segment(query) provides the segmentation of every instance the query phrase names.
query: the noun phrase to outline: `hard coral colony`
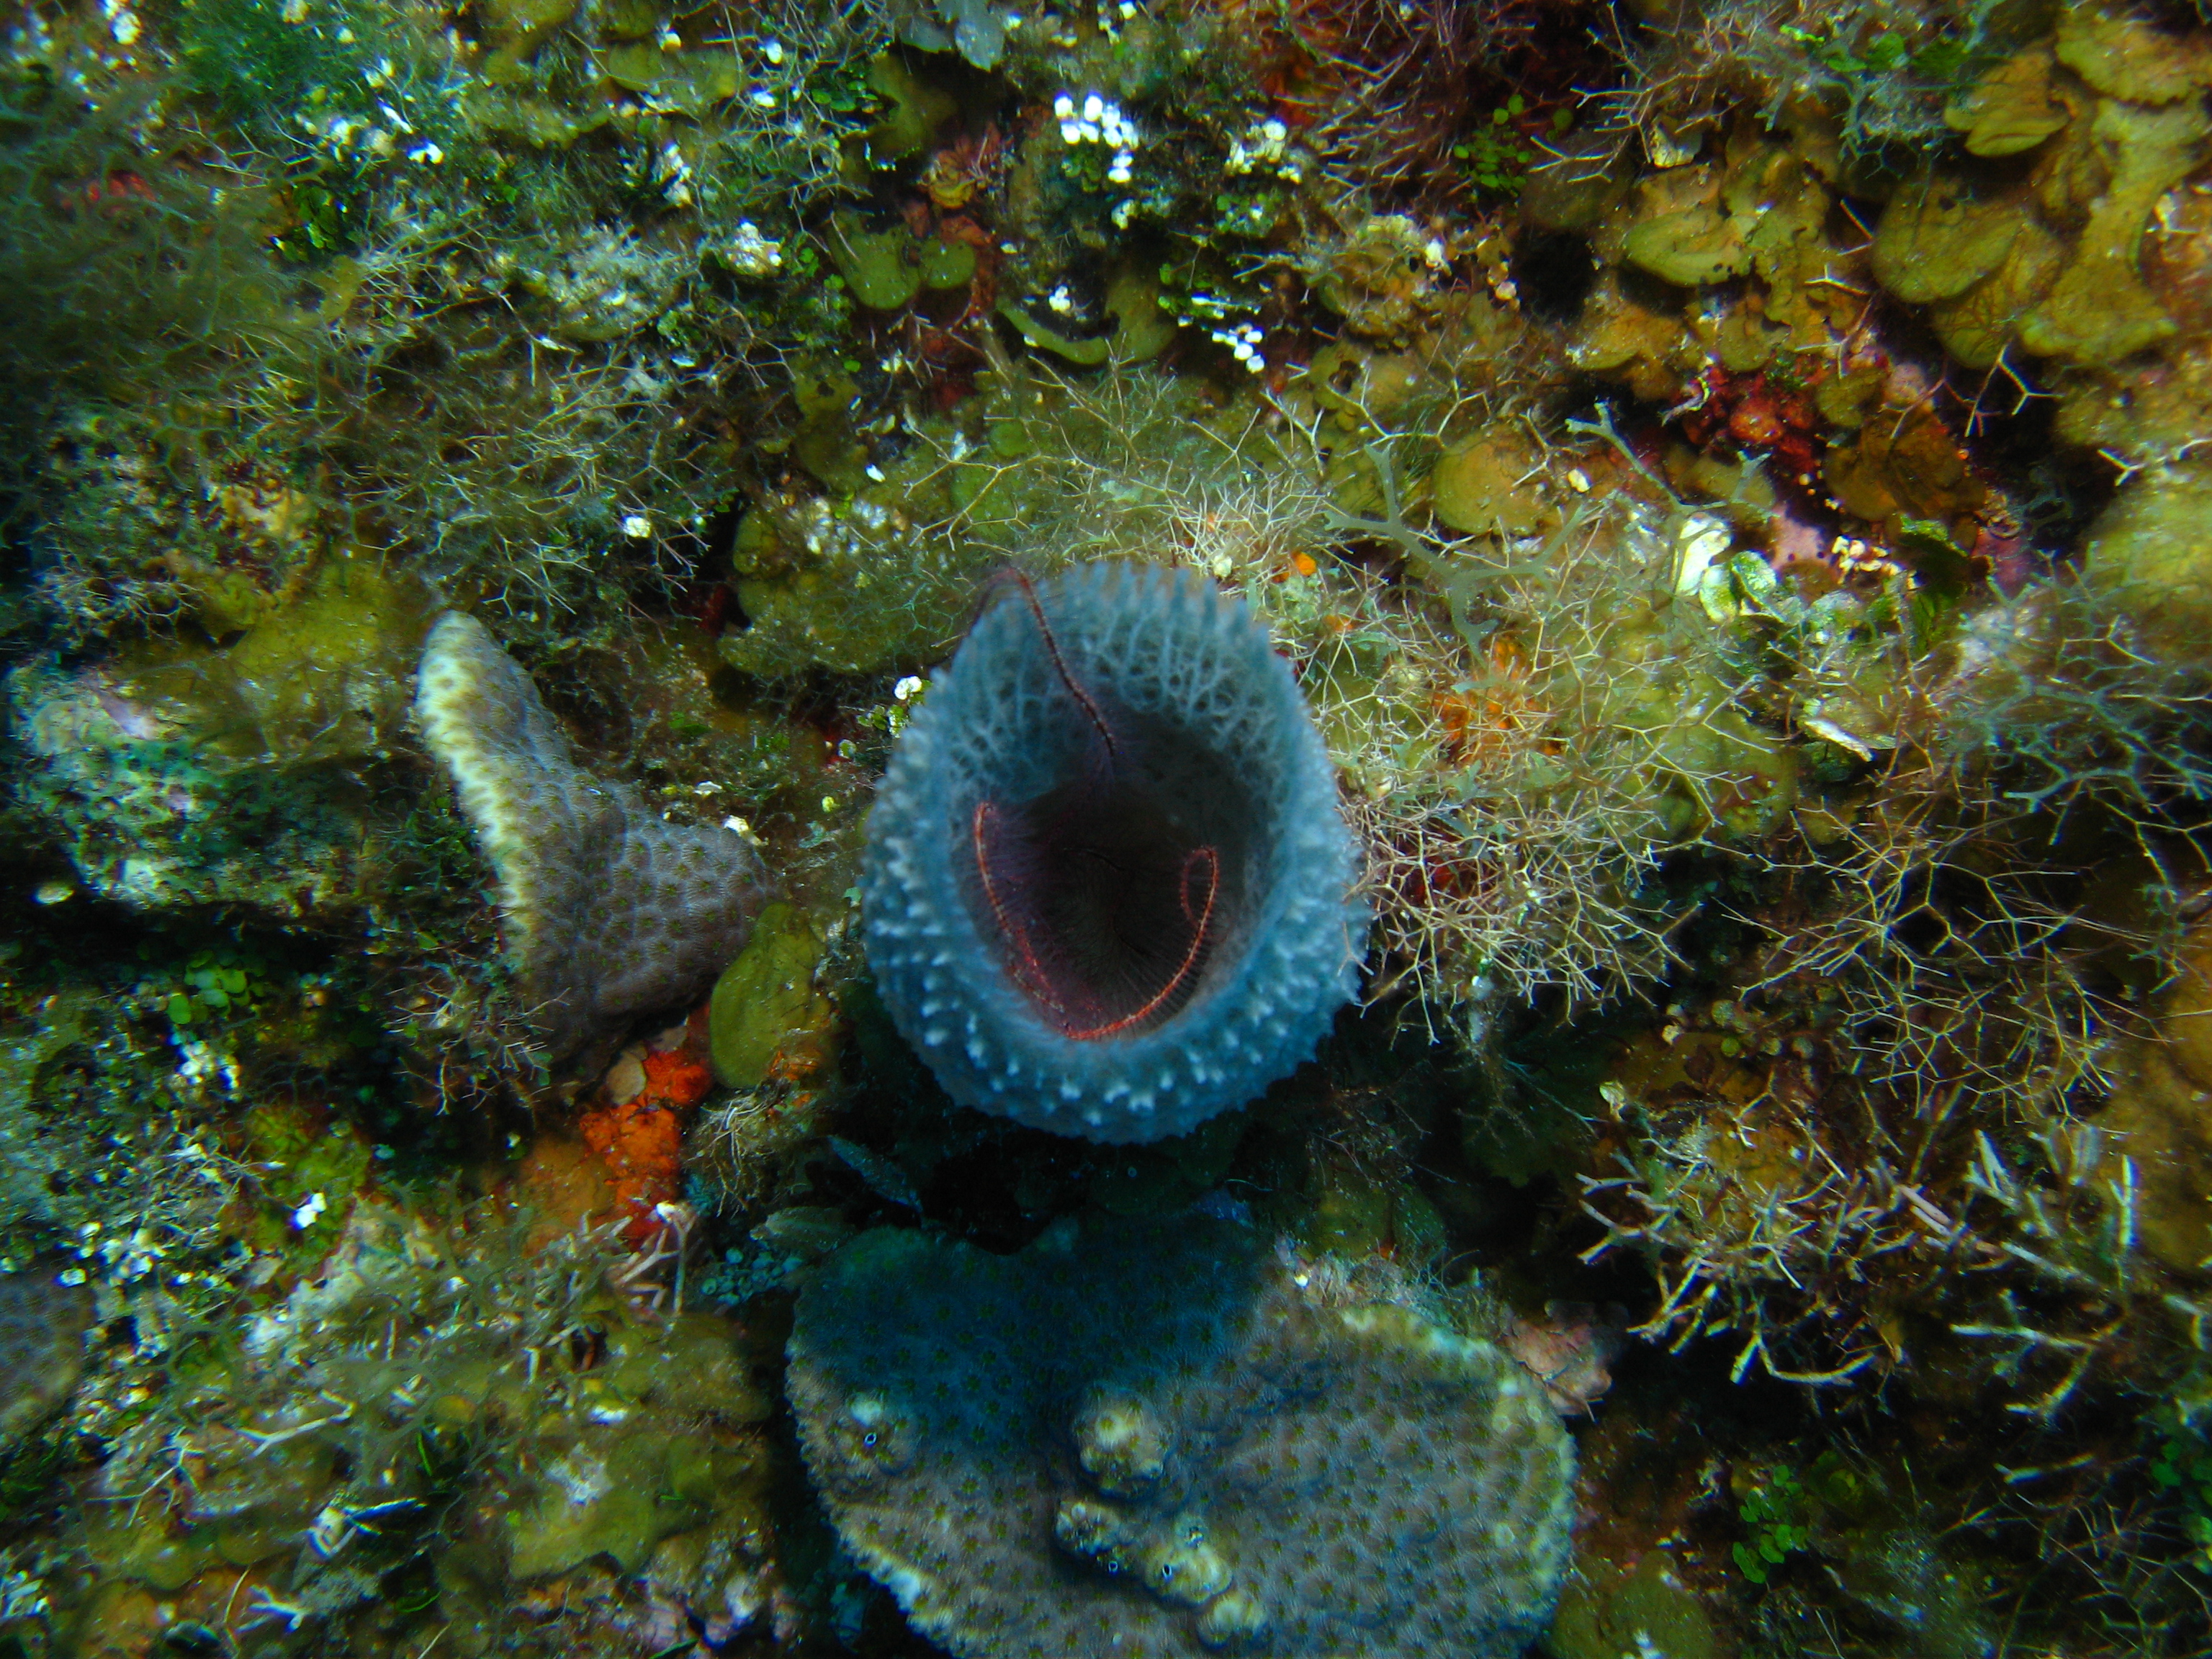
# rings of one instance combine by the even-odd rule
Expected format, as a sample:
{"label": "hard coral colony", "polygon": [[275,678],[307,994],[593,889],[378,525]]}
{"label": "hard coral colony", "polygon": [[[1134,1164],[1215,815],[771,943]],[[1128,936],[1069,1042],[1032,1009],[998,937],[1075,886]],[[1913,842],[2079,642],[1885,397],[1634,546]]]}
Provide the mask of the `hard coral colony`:
{"label": "hard coral colony", "polygon": [[1450,1334],[1398,1308],[1342,1306],[1284,1267],[1256,1261],[1248,1230],[1200,1217],[1164,1224],[1059,1228],[1009,1259],[901,1230],[864,1233],[806,1285],[792,1339],[792,1391],[805,1452],[842,1536],[927,1632],[963,1659],[1054,1659],[1072,1654],[1176,1655],[1210,1650],[1325,1659],[1356,1653],[1378,1659],[1510,1659],[1541,1630],[1565,1565],[1572,1448],[1534,1378],[1493,1346]]}
{"label": "hard coral colony", "polygon": [[2206,0],[23,0],[0,23],[0,1659],[711,1659],[719,1654],[1304,1659],[2202,1659],[2212,1642],[2212,33]]}
{"label": "hard coral colony", "polygon": [[503,914],[530,1013],[557,1058],[639,1013],[678,1004],[699,992],[741,947],[764,896],[758,855],[735,833],[667,825],[623,786],[596,782],[574,766],[567,741],[522,671],[475,619],[453,612],[433,627],[420,666],[416,710],[427,744],[452,774],[462,806],[499,875]]}

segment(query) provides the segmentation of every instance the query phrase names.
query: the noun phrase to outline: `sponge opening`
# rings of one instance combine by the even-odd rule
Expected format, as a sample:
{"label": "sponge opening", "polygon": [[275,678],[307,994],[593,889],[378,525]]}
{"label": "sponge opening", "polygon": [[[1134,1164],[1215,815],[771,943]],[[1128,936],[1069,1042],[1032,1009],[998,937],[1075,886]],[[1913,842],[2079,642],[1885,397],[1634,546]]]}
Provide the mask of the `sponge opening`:
{"label": "sponge opening", "polygon": [[969,852],[975,867],[969,886],[979,934],[998,945],[1005,972],[1041,1017],[1070,1038],[1088,1041],[1138,1035],[1164,1023],[1206,992],[1211,967],[1233,960],[1252,882],[1249,826],[1263,817],[1238,786],[1231,758],[1209,752],[1188,730],[1111,714],[1112,741],[1085,743],[1073,731],[1064,753],[1085,756],[1073,776],[1028,800],[980,800],[969,814]]}

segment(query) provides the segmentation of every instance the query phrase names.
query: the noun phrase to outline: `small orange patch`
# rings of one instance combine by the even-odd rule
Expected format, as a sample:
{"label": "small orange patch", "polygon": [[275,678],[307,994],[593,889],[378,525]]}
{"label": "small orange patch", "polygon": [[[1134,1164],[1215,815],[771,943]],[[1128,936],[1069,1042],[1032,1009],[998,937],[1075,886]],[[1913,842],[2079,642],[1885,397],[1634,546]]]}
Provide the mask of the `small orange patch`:
{"label": "small orange patch", "polygon": [[714,1085],[711,1067],[686,1046],[665,1051],[647,1052],[643,1061],[647,1081],[642,1100],[685,1110],[702,1100]]}
{"label": "small orange patch", "polygon": [[[611,1083],[629,1066],[630,1097],[617,1101],[604,1087],[593,1105],[579,1115],[575,1129],[611,1182],[626,1240],[642,1248],[663,1225],[655,1206],[678,1200],[682,1190],[682,1141],[685,1118],[713,1087],[713,1071],[700,1050],[704,1040],[704,1021],[695,1020],[672,1048],[642,1046],[631,1049],[610,1073]],[[635,1082],[641,1070],[642,1087]]]}
{"label": "small orange patch", "polygon": [[682,1126],[676,1112],[641,1097],[626,1105],[598,1107],[581,1115],[578,1132],[612,1178],[617,1206],[625,1216],[624,1237],[634,1244],[645,1244],[659,1225],[653,1211],[656,1205],[674,1200],[680,1194]]}
{"label": "small orange patch", "polygon": [[1495,763],[1514,759],[1532,743],[1548,752],[1557,746],[1538,738],[1549,714],[1525,690],[1526,663],[1519,646],[1502,634],[1493,640],[1488,651],[1492,673],[1483,682],[1433,694],[1431,704],[1443,729],[1446,759],[1454,764]]}

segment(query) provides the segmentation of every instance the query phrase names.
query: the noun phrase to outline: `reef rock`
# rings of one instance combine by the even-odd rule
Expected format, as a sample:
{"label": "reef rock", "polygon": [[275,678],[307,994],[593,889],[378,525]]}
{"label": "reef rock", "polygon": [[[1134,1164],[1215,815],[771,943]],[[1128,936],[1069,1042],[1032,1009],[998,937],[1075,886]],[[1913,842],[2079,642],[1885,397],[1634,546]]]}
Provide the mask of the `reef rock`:
{"label": "reef rock", "polygon": [[964,1659],[1170,1655],[1503,1656],[1518,1653],[1547,1622],[1567,1561],[1572,1448],[1534,1377],[1495,1347],[1445,1332],[1400,1307],[1333,1303],[1297,1271],[1264,1265],[1241,1229],[1190,1215],[1165,1224],[1063,1225],[1012,1258],[896,1229],[864,1233],[813,1273],[801,1291],[790,1349],[789,1386],[808,1466],[844,1542],[927,1635]]}
{"label": "reef rock", "polygon": [[10,1447],[70,1396],[76,1386],[82,1369],[83,1334],[91,1319],[90,1295],[61,1284],[51,1272],[32,1271],[0,1275],[0,1450]]}
{"label": "reef rock", "polygon": [[231,644],[156,638],[140,641],[93,665],[31,659],[7,675],[11,734],[21,755],[11,793],[69,857],[87,891],[145,910],[222,908],[271,925],[337,925],[364,902],[364,848],[375,839],[374,768],[404,715],[408,672],[426,624],[419,588],[359,561],[331,563],[289,605],[270,604]]}

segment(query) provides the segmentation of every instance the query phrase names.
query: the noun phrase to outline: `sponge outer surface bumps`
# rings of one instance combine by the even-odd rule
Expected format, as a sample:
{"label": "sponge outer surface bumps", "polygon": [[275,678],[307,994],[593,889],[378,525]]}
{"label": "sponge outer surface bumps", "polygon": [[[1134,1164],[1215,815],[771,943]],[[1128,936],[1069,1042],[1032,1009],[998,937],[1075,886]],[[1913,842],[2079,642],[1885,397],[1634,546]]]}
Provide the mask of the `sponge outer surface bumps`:
{"label": "sponge outer surface bumps", "polygon": [[[873,809],[861,882],[866,952],[892,1019],[956,1101],[1048,1130],[1106,1142],[1143,1142],[1181,1133],[1257,1096],[1311,1055],[1337,1009],[1356,992],[1369,915],[1355,895],[1357,844],[1337,809],[1334,771],[1290,669],[1243,605],[1193,572],[1102,561],[1035,585],[1034,602],[1009,592],[980,618],[902,735]],[[977,806],[1016,813],[1066,788],[1097,760],[1089,699],[1117,730],[1141,734],[1140,782],[1152,809],[1220,856],[1220,887],[1206,956],[1187,999],[1156,1024],[1097,1038],[1071,1036],[1018,981],[1004,928],[978,889]]]}
{"label": "sponge outer surface bumps", "polygon": [[801,1291],[790,1349],[789,1384],[809,1468],[847,1547],[893,1593],[918,1628],[963,1659],[1065,1659],[1067,1655],[1188,1656],[1219,1651],[1276,1659],[1498,1659],[1519,1653],[1547,1624],[1568,1558],[1573,1449],[1534,1377],[1493,1346],[1454,1335],[1394,1306],[1327,1306],[1258,1258],[1238,1228],[1188,1215],[1164,1224],[1110,1223],[1048,1234],[1014,1258],[894,1229],[865,1233],[817,1270]]}
{"label": "sponge outer surface bumps", "polygon": [[457,612],[443,616],[431,629],[417,674],[416,717],[428,746],[453,777],[460,805],[498,876],[501,905],[523,992],[556,1058],[626,1018],[692,998],[742,947],[765,896],[760,860],[736,832],[667,824],[628,788],[596,781],[575,765],[567,739],[526,674],[479,622]]}

